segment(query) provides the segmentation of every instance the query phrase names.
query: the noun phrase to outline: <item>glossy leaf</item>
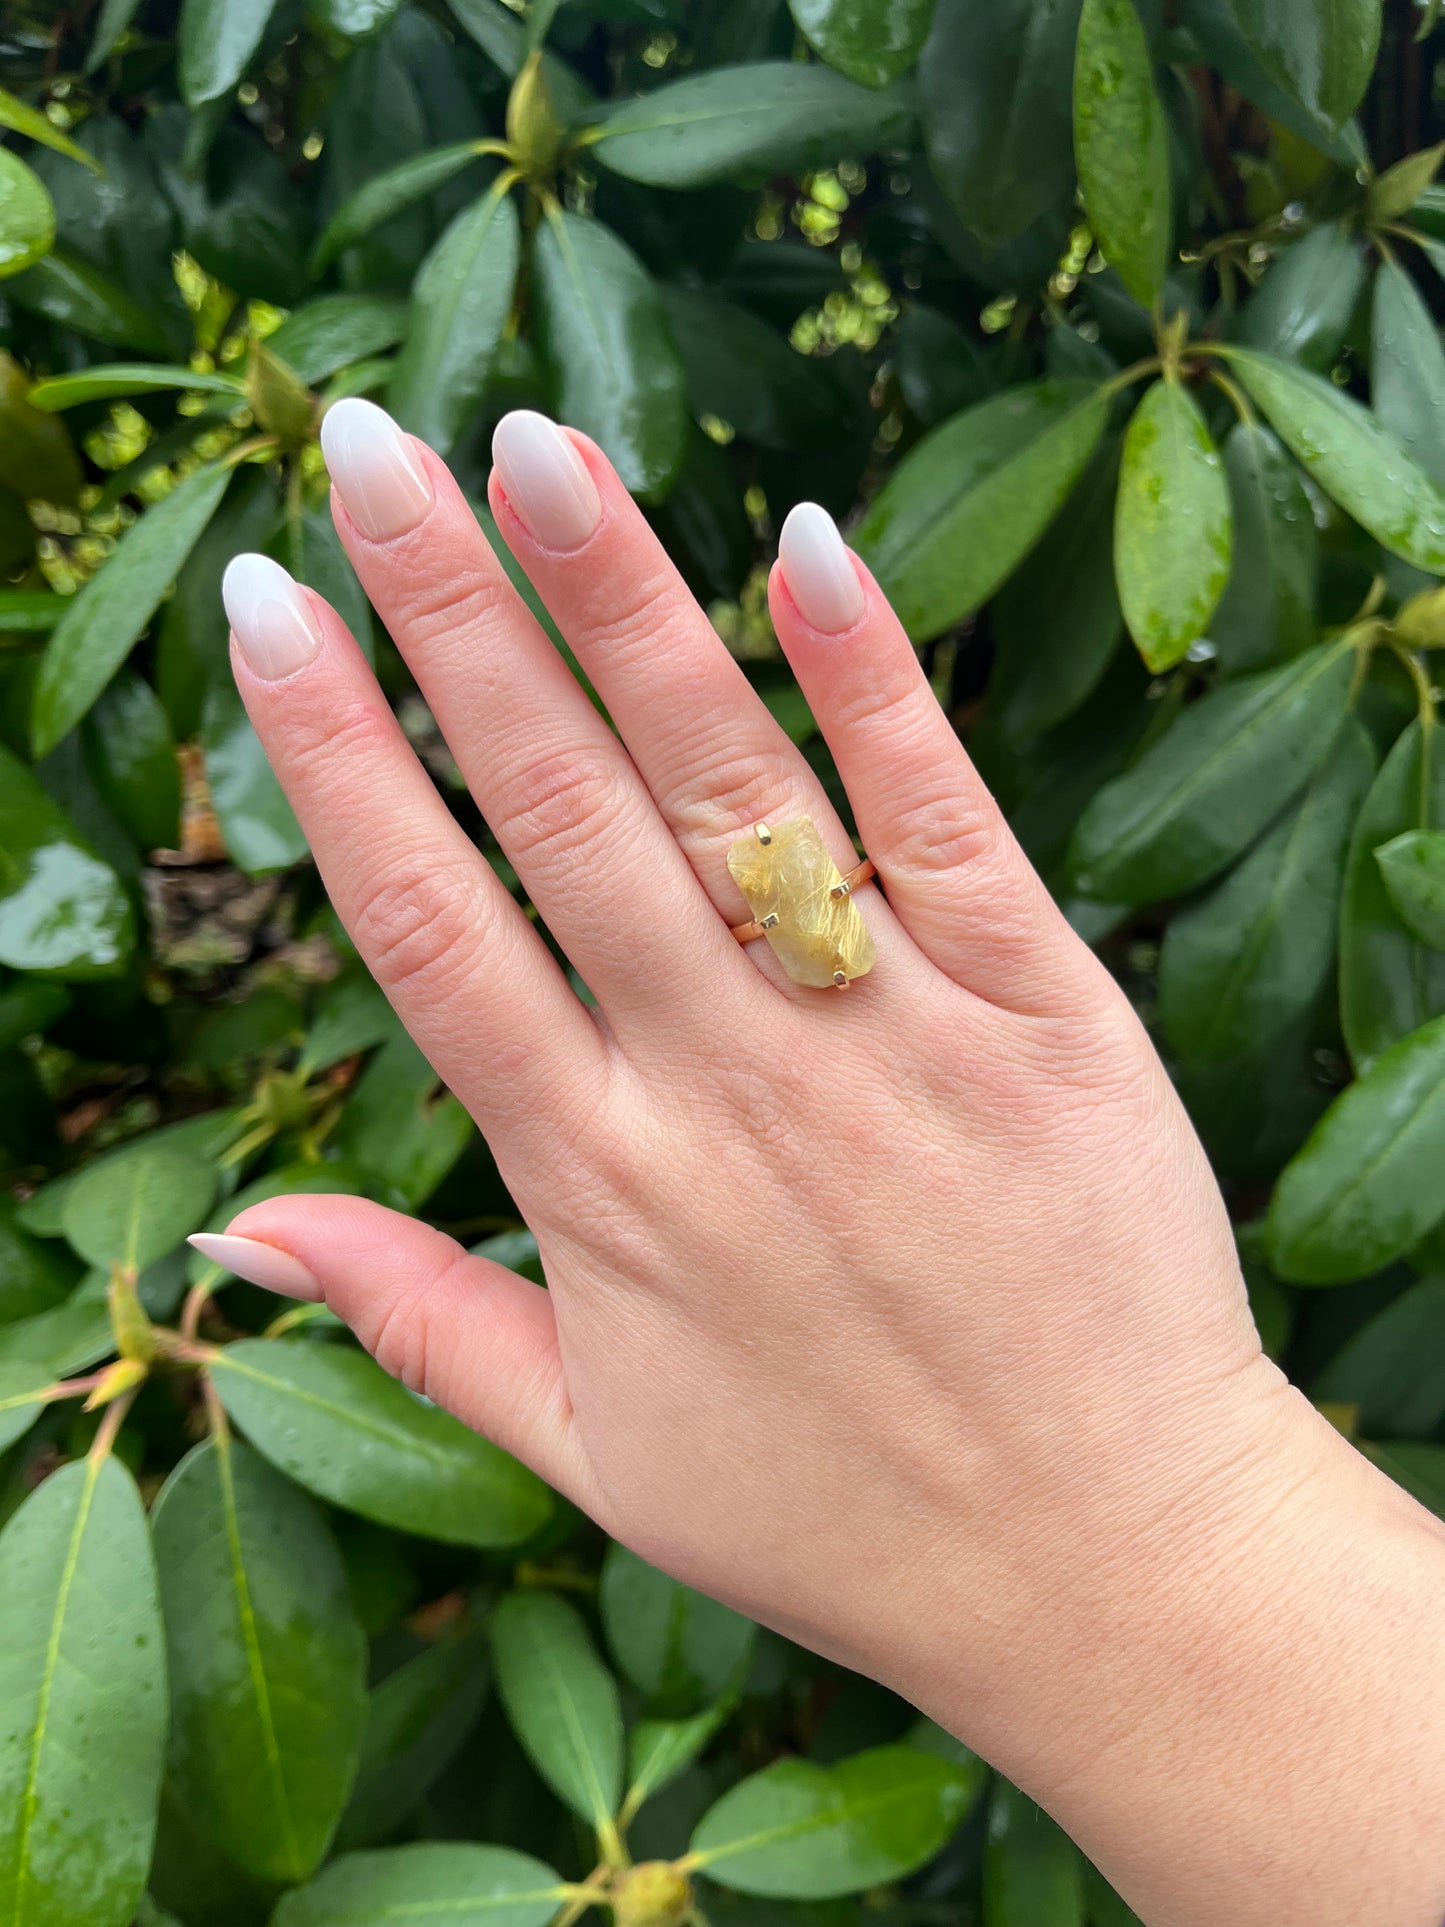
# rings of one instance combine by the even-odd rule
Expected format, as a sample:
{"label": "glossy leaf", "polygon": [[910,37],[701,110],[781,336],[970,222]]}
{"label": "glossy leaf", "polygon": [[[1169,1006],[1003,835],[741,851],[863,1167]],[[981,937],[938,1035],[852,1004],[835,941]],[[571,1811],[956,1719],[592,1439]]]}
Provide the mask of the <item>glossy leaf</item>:
{"label": "glossy leaf", "polygon": [[56,628],[68,605],[67,598],[45,590],[0,589],[0,634],[45,634]]}
{"label": "glossy leaf", "polygon": [[261,42],[277,0],[182,0],[178,44],[178,77],[181,94],[187,105],[195,110],[230,93],[241,79]]}
{"label": "glossy leaf", "polygon": [[619,1544],[611,1545],[604,1560],[598,1600],[611,1651],[625,1675],[655,1710],[675,1714],[695,1712],[736,1684],[749,1659],[757,1629],[750,1620],[658,1571]]}
{"label": "glossy leaf", "polygon": [[122,669],[103,692],[82,726],[86,763],[105,803],[143,851],[174,847],[178,844],[181,786],[176,749],[165,712],[149,683],[138,675]]}
{"label": "glossy leaf", "polygon": [[[0,1453],[4,1452],[30,1428],[45,1407],[45,1401],[36,1395],[52,1383],[54,1375],[42,1364],[29,1360],[0,1358]],[[0,1557],[3,1557],[3,1542],[0,1542]],[[0,1763],[5,1750],[0,1746]]]}
{"label": "glossy leaf", "polygon": [[292,311],[268,339],[267,346],[306,383],[315,384],[348,365],[374,355],[398,342],[405,332],[409,305],[399,298],[369,294],[329,294],[319,297]]}
{"label": "glossy leaf", "polygon": [[743,1892],[783,1899],[822,1899],[861,1891],[903,1878],[927,1863],[944,1843],[964,1811],[968,1776],[960,1765],[908,1746],[888,1746],[861,1753],[828,1768],[795,1757],[778,1761],[731,1788],[703,1817],[691,1838],[689,1859],[712,1879]]}
{"label": "glossy leaf", "polygon": [[102,171],[94,156],[68,137],[43,111],[28,104],[7,90],[0,88],[0,126],[16,132],[98,173]]}
{"label": "glossy leaf", "polygon": [[84,716],[140,637],[221,500],[231,476],[231,468],[218,464],[197,471],[126,531],[112,555],[78,593],[50,639],[37,676],[31,733],[37,756],[47,753]]}
{"label": "glossy leaf", "polygon": [[621,1800],[623,1775],[623,1727],[616,1682],[598,1657],[584,1623],[574,1608],[552,1593],[516,1591],[504,1597],[491,1619],[497,1686],[512,1727],[534,1766],[563,1802],[597,1829],[607,1828]]}
{"label": "glossy leaf", "polygon": [[355,1786],[338,1834],[337,1847],[344,1849],[370,1845],[395,1834],[450,1765],[477,1720],[488,1689],[489,1672],[486,1643],[475,1630],[445,1636],[391,1672],[371,1691],[363,1746]]}
{"label": "glossy leaf", "polygon": [[1445,483],[1445,353],[1435,319],[1412,281],[1395,262],[1383,262],[1377,274],[1374,297],[1371,364],[1372,401],[1376,414],[1391,434],[1437,484]]}
{"label": "glossy leaf", "polygon": [[[69,1294],[79,1277],[79,1267],[64,1250],[52,1242],[39,1240],[28,1234],[18,1222],[15,1202],[0,1199],[0,1327],[57,1307]],[[0,995],[0,1026],[9,1018],[20,1036],[45,1028],[66,1007],[63,991],[59,1006],[44,1001],[59,987],[33,982]],[[31,992],[32,1018],[14,1016],[16,1001]],[[7,1041],[7,1047],[16,1040],[13,1035]]]}
{"label": "glossy leaf", "polygon": [[123,35],[129,28],[138,9],[139,0],[103,0],[84,70],[89,75],[102,65]]}
{"label": "glossy leaf", "polygon": [[1107,402],[1081,382],[1047,382],[1012,390],[957,417],[928,434],[897,467],[854,534],[853,544],[872,568],[914,641],[929,641],[981,605],[1005,581],[1051,523],[1097,447],[1107,421]]}
{"label": "glossy leaf", "polygon": [[160,1790],[166,1719],[165,1659],[153,1559],[142,1504],[132,1476],[111,1458],[85,1459],[64,1466],[40,1484],[0,1535],[0,1835],[0,1916],[28,1927],[109,1927],[129,1921],[145,1886]]}
{"label": "glossy leaf", "polygon": [[1115,529],[1115,558],[1119,592],[1125,620],[1147,666],[1157,674],[1176,665],[1204,633],[1230,577],[1233,555],[1233,514],[1223,466],[1199,407],[1176,380],[1155,382],[1133,416],[1125,442]]}
{"label": "glossy leaf", "polygon": [[11,150],[0,146],[0,279],[23,272],[50,250],[55,238],[56,224],[54,207],[48,190],[32,169]]}
{"label": "glossy leaf", "polygon": [[35,261],[22,278],[17,277],[6,293],[18,305],[52,322],[110,346],[163,357],[172,347],[166,327],[140,302],[98,268],[79,255],[57,248]]}
{"label": "glossy leaf", "polygon": [[115,872],[91,850],[25,765],[0,745],[0,962],[13,968],[80,980],[114,973],[131,951],[135,934],[131,906]]}
{"label": "glossy leaf", "polygon": [[[448,0],[451,13],[506,79],[514,81],[530,50],[528,28],[502,0]],[[577,74],[563,61],[544,51],[542,64],[553,105],[562,119],[570,124],[584,114],[591,103],[590,93]]]}
{"label": "glossy leaf", "polygon": [[63,1215],[64,1232],[72,1248],[90,1264],[104,1270],[118,1264],[141,1270],[179,1245],[206,1217],[216,1191],[215,1167],[185,1152],[159,1147],[96,1165],[82,1172],[66,1198]]}
{"label": "glossy leaf", "polygon": [[1170,1045],[1181,1058],[1196,1063],[1221,1062],[1267,1045],[1289,1023],[1309,1011],[1324,984],[1334,958],[1344,866],[1352,827],[1376,767],[1372,744],[1361,725],[1351,717],[1296,809],[1282,819],[1216,890],[1173,918],[1165,935],[1160,962],[1160,1013]]}
{"label": "glossy leaf", "polygon": [[1184,712],[1170,730],[1153,742],[1133,767],[1101,790],[1078,826],[1070,857],[1076,884],[1083,893],[1103,901],[1153,902],[1195,888],[1228,866],[1304,788],[1336,736],[1345,708],[1354,666],[1353,650],[1338,644],[1320,646],[1282,668],[1242,679],[1220,688]]}
{"label": "glossy leaf", "polygon": [[1051,1818],[1003,1778],[996,1780],[990,1805],[984,1865],[984,1927],[1084,1927],[1083,1862],[1076,1848]]}
{"label": "glossy leaf", "polygon": [[1337,360],[1359,307],[1367,277],[1366,256],[1358,236],[1344,221],[1322,223],[1282,250],[1242,312],[1237,338],[1247,347],[1326,375]]}
{"label": "glossy leaf", "polygon": [[1437,951],[1445,951],[1445,830],[1415,830],[1404,833],[1374,851],[1389,898],[1403,925],[1422,943]]}
{"label": "glossy leaf", "polygon": [[1403,1293],[1356,1332],[1326,1368],[1312,1390],[1316,1402],[1357,1406],[1361,1428],[1369,1434],[1429,1439],[1445,1419],[1445,1277],[1422,1280]]}
{"label": "glossy leaf", "polygon": [[425,1842],[377,1852],[348,1854],[331,1864],[308,1886],[284,1896],[273,1918],[272,1927],[390,1927],[415,1918],[433,1927],[546,1927],[566,1897],[561,1877],[539,1861],[506,1848],[455,1843]]}
{"label": "glossy leaf", "polygon": [[398,1033],[376,1053],[355,1086],[333,1142],[337,1152],[370,1171],[390,1200],[411,1211],[419,1208],[451,1169],[472,1137],[474,1125],[461,1103],[441,1086],[431,1066],[409,1036]]}
{"label": "glossy leaf", "polygon": [[930,168],[959,218],[990,247],[1021,234],[1050,210],[1067,206],[1075,182],[1070,112],[1070,78],[1073,73],[1081,0],[1010,0],[982,9],[967,0],[937,0],[933,28],[917,67],[924,129]]}
{"label": "glossy leaf", "polygon": [[1445,494],[1363,406],[1330,383],[1271,358],[1233,348],[1228,355],[1234,371],[1280,435],[1322,488],[1387,549],[1425,571],[1445,575]]}
{"label": "glossy leaf", "polygon": [[201,739],[212,803],[231,859],[245,873],[256,875],[287,868],[305,857],[309,846],[232,683],[217,681],[206,697]]}
{"label": "glossy leaf", "polygon": [[37,382],[30,392],[31,405],[56,412],[83,403],[140,393],[167,390],[214,393],[232,398],[238,406],[244,401],[243,385],[236,377],[161,364],[100,364],[75,374],[59,376]]}
{"label": "glossy leaf", "polygon": [[1333,1284],[1376,1271],[1417,1243],[1445,1214],[1445,1191],[1439,1184],[1439,1151],[1445,1128],[1445,1017],[1437,1018],[1390,1048],[1334,1104],[1278,1182],[1268,1220],[1271,1263],[1282,1278],[1298,1283]]}
{"label": "glossy leaf", "polygon": [[687,424],[685,379],[656,287],[637,257],[600,221],[562,212],[540,226],[531,257],[539,306],[540,341],[556,387],[558,417],[588,433],[603,447],[629,490],[648,497],[663,495],[683,460]]}
{"label": "glossy leaf", "polygon": [[155,1507],[153,1526],[169,1657],[173,1717],[169,1769],[176,1795],[193,1823],[239,1867],[270,1881],[293,1882],[307,1878],[324,1855],[349,1795],[359,1756],[365,1714],[364,1643],[347,1591],[344,1572],[322,1512],[247,1447],[219,1435],[194,1448],[172,1473]]}
{"label": "glossy leaf", "polygon": [[59,1379],[85,1370],[113,1354],[114,1340],[106,1299],[81,1285],[63,1305],[0,1327],[0,1363],[42,1365],[49,1379]]}
{"label": "glossy leaf", "polygon": [[340,254],[381,224],[453,179],[478,158],[476,142],[466,141],[414,155],[396,166],[370,178],[351,194],[331,217],[312,251],[312,269],[318,273]]}
{"label": "glossy leaf", "polygon": [[[26,499],[36,496],[58,504],[76,504],[84,481],[81,468],[67,424],[34,406],[31,397],[35,389],[18,360],[0,349],[0,484]],[[41,597],[43,591],[0,590],[0,629],[10,626],[3,612],[7,607],[23,617],[25,604],[16,599],[28,596]],[[62,598],[50,597],[50,602],[65,607]]]}
{"label": "glossy leaf", "polygon": [[861,156],[906,142],[912,116],[904,93],[860,88],[827,67],[782,61],[717,68],[667,83],[644,96],[614,105],[598,125],[594,157],[614,172],[647,185],[678,188],[702,186],[745,171],[759,178],[834,162],[842,151]]}
{"label": "glossy leaf", "polygon": [[366,38],[384,29],[396,15],[403,0],[312,0],[313,8],[335,31],[354,39]]}
{"label": "glossy leaf", "polygon": [[1319,564],[1319,538],[1311,502],[1296,465],[1269,429],[1257,423],[1238,423],[1225,440],[1222,452],[1234,517],[1234,557],[1230,581],[1209,629],[1221,663],[1232,673],[1264,668],[1299,654],[1315,641]]}
{"label": "glossy leaf", "polygon": [[215,1384],[225,1406],[254,1446],[290,1477],[322,1497],[387,1525],[450,1543],[487,1547],[515,1545],[532,1536],[550,1517],[551,1499],[542,1481],[445,1411],[412,1395],[361,1350],[284,1340],[245,1340],[225,1348],[214,1362]]}
{"label": "glossy leaf", "polygon": [[520,224],[512,197],[493,190],[454,220],[425,261],[416,280],[409,329],[394,369],[388,395],[392,413],[404,427],[446,455],[480,402],[511,307],[520,254]]}
{"label": "glossy leaf", "polygon": [[721,1728],[732,1711],[734,1700],[730,1696],[691,1716],[668,1720],[640,1720],[631,1728],[629,1736],[627,1806],[634,1811],[686,1769]]}
{"label": "glossy leaf", "polygon": [[1145,307],[1152,307],[1162,293],[1171,250],[1172,206],[1168,129],[1154,81],[1152,59],[1134,0],[1084,0],[1079,27],[1074,84],[1074,128],[1079,176],[1088,217],[1101,252],[1118,271],[1129,292]]}
{"label": "glossy leaf", "polygon": [[1359,104],[1375,62],[1381,31],[1381,0],[1222,0],[1223,7],[1267,75],[1321,123],[1337,129]]}
{"label": "glossy leaf", "polygon": [[1402,733],[1384,764],[1358,818],[1347,864],[1341,924],[1340,1019],[1355,1071],[1364,1071],[1383,1051],[1445,1011],[1445,956],[1422,944],[1399,917],[1375,852],[1411,830],[1445,830],[1445,758],[1437,754],[1432,737],[1428,749],[1416,722]]}
{"label": "glossy leaf", "polygon": [[789,0],[791,16],[821,58],[837,71],[864,86],[879,88],[899,80],[912,68],[928,34],[935,0]]}
{"label": "glossy leaf", "polygon": [[835,438],[840,397],[822,362],[798,353],[784,336],[749,311],[708,293],[664,284],[658,289],[684,370],[693,414],[715,416],[730,426],[743,440],[780,451],[801,449]]}

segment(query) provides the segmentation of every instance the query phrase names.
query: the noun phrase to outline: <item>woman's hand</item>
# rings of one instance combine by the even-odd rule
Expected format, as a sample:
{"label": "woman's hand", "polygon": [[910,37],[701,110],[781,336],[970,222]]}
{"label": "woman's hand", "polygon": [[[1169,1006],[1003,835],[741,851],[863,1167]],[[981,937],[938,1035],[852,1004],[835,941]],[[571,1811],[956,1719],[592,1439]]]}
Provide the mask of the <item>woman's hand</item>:
{"label": "woman's hand", "polygon": [[500,526],[617,725],[610,730],[514,590],[442,463],[367,402],[343,401],[323,431],[341,540],[429,702],[485,819],[597,1006],[582,1003],[546,943],[445,809],[336,614],[262,558],[238,559],[226,579],[238,683],[347,929],[431,1063],[474,1115],[543,1253],[548,1291],[473,1256],[433,1229],[352,1198],[277,1198],[239,1216],[225,1262],[261,1283],[326,1299],[388,1368],[517,1454],[649,1561],[907,1694],[1048,1804],[1150,1922],[1434,1927],[1445,1904],[1445,1739],[1418,1697],[1445,1656],[1434,1620],[1445,1534],[1333,1434],[1260,1353],[1220,1196],[1181,1105],[1126,1000],[1060,916],[978,780],[877,587],[819,509],[794,512],[770,590],[777,633],[833,754],[882,886],[858,892],[878,963],[845,993],[794,987],[763,943],[740,947],[727,927],[749,914],[725,866],[729,844],[758,825],[811,814],[841,869],[857,859],[819,780],[748,685],[598,449],[532,414],[499,427],[490,500]]}

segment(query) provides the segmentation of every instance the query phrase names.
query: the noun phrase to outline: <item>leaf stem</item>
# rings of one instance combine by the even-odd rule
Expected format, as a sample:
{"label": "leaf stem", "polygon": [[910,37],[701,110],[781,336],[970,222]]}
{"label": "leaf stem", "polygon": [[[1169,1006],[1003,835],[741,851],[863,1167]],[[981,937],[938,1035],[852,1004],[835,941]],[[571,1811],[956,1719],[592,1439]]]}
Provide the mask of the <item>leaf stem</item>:
{"label": "leaf stem", "polygon": [[1162,372],[1163,362],[1156,356],[1139,361],[1124,369],[1101,385],[1099,392],[1101,396],[1112,397],[1137,381]]}
{"label": "leaf stem", "polygon": [[122,1425],[135,1399],[136,1391],[132,1390],[113,1401],[106,1409],[87,1454],[87,1459],[93,1464],[101,1462],[110,1455]]}
{"label": "leaf stem", "polygon": [[1243,390],[1219,368],[1210,368],[1208,375],[1209,381],[1228,397],[1235,410],[1241,424],[1247,429],[1254,430],[1258,425],[1257,419]]}

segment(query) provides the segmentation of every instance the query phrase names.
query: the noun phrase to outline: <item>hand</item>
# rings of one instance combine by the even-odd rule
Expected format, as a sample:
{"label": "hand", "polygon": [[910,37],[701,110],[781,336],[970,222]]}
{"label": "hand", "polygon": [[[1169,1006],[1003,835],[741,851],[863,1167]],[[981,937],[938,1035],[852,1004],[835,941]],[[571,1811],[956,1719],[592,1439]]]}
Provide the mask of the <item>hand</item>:
{"label": "hand", "polygon": [[[978,780],[877,587],[819,509],[790,519],[770,594],[778,636],[830,747],[882,885],[858,892],[878,963],[845,993],[794,987],[763,943],[740,947],[727,928],[748,914],[725,865],[729,845],[758,824],[812,815],[841,869],[857,859],[827,794],[715,635],[599,450],[534,415],[511,415],[498,429],[490,500],[500,527],[616,722],[614,736],[514,590],[441,462],[367,403],[343,402],[323,433],[340,539],[432,707],[477,803],[551,934],[597,1000],[593,1010],[436,795],[336,614],[262,558],[241,558],[226,579],[238,683],[347,929],[438,1073],[471,1110],[540,1246],[548,1291],[466,1253],[436,1230],[352,1198],[279,1198],[241,1214],[226,1262],[260,1282],[326,1299],[386,1367],[507,1447],[654,1564],[906,1693],[1047,1803],[1150,1921],[1405,1927],[1445,1906],[1445,1859],[1420,1844],[1445,1780],[1441,1741],[1391,1716],[1399,1697],[1338,1595],[1394,1596],[1397,1630],[1422,1567],[1438,1589],[1444,1534],[1335,1436],[1260,1353],[1221,1200],[1184,1112],[1127,1001],[1060,916]],[[1359,1719],[1329,1698],[1340,1672],[1362,1681]],[[1322,1694],[1332,1722],[1324,1772],[1310,1720]],[[1350,1534],[1347,1575],[1329,1575],[1339,1535]],[[1240,1783],[1260,1748],[1271,1787]]]}

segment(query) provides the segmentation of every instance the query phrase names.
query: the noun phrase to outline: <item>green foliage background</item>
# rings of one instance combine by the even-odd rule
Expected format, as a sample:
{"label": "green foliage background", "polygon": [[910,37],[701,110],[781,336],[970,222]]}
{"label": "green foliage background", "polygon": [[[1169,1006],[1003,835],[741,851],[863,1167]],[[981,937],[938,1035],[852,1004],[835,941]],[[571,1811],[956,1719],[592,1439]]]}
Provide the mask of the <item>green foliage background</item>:
{"label": "green foliage background", "polygon": [[343,610],[457,818],[489,845],[430,716],[347,570],[330,526],[315,430],[330,399],[372,393],[443,450],[480,504],[491,424],[517,403],[549,408],[602,441],[767,700],[836,792],[836,778],[769,633],[762,584],[777,525],[797,499],[825,501],[891,592],[972,752],[1071,918],[1122,979],[1165,1051],[1227,1193],[1266,1346],[1393,1477],[1445,1510],[1445,777],[1433,685],[1445,632],[1444,189],[1438,187],[1439,0],[1215,0],[534,0],[525,18],[489,0],[113,0],[54,9],[18,0],[0,28],[0,1270],[0,1917],[18,1927],[436,1922],[538,1927],[608,1905],[624,1927],[682,1922],[1116,1927],[1129,1913],[1030,1803],[902,1704],[642,1567],[496,1450],[389,1381],[326,1314],[269,1299],[187,1253],[185,1234],[287,1189],[356,1191],[420,1213],[533,1277],[538,1255],[475,1132],[360,971],[230,684],[217,583],[234,552],[267,547]]}

